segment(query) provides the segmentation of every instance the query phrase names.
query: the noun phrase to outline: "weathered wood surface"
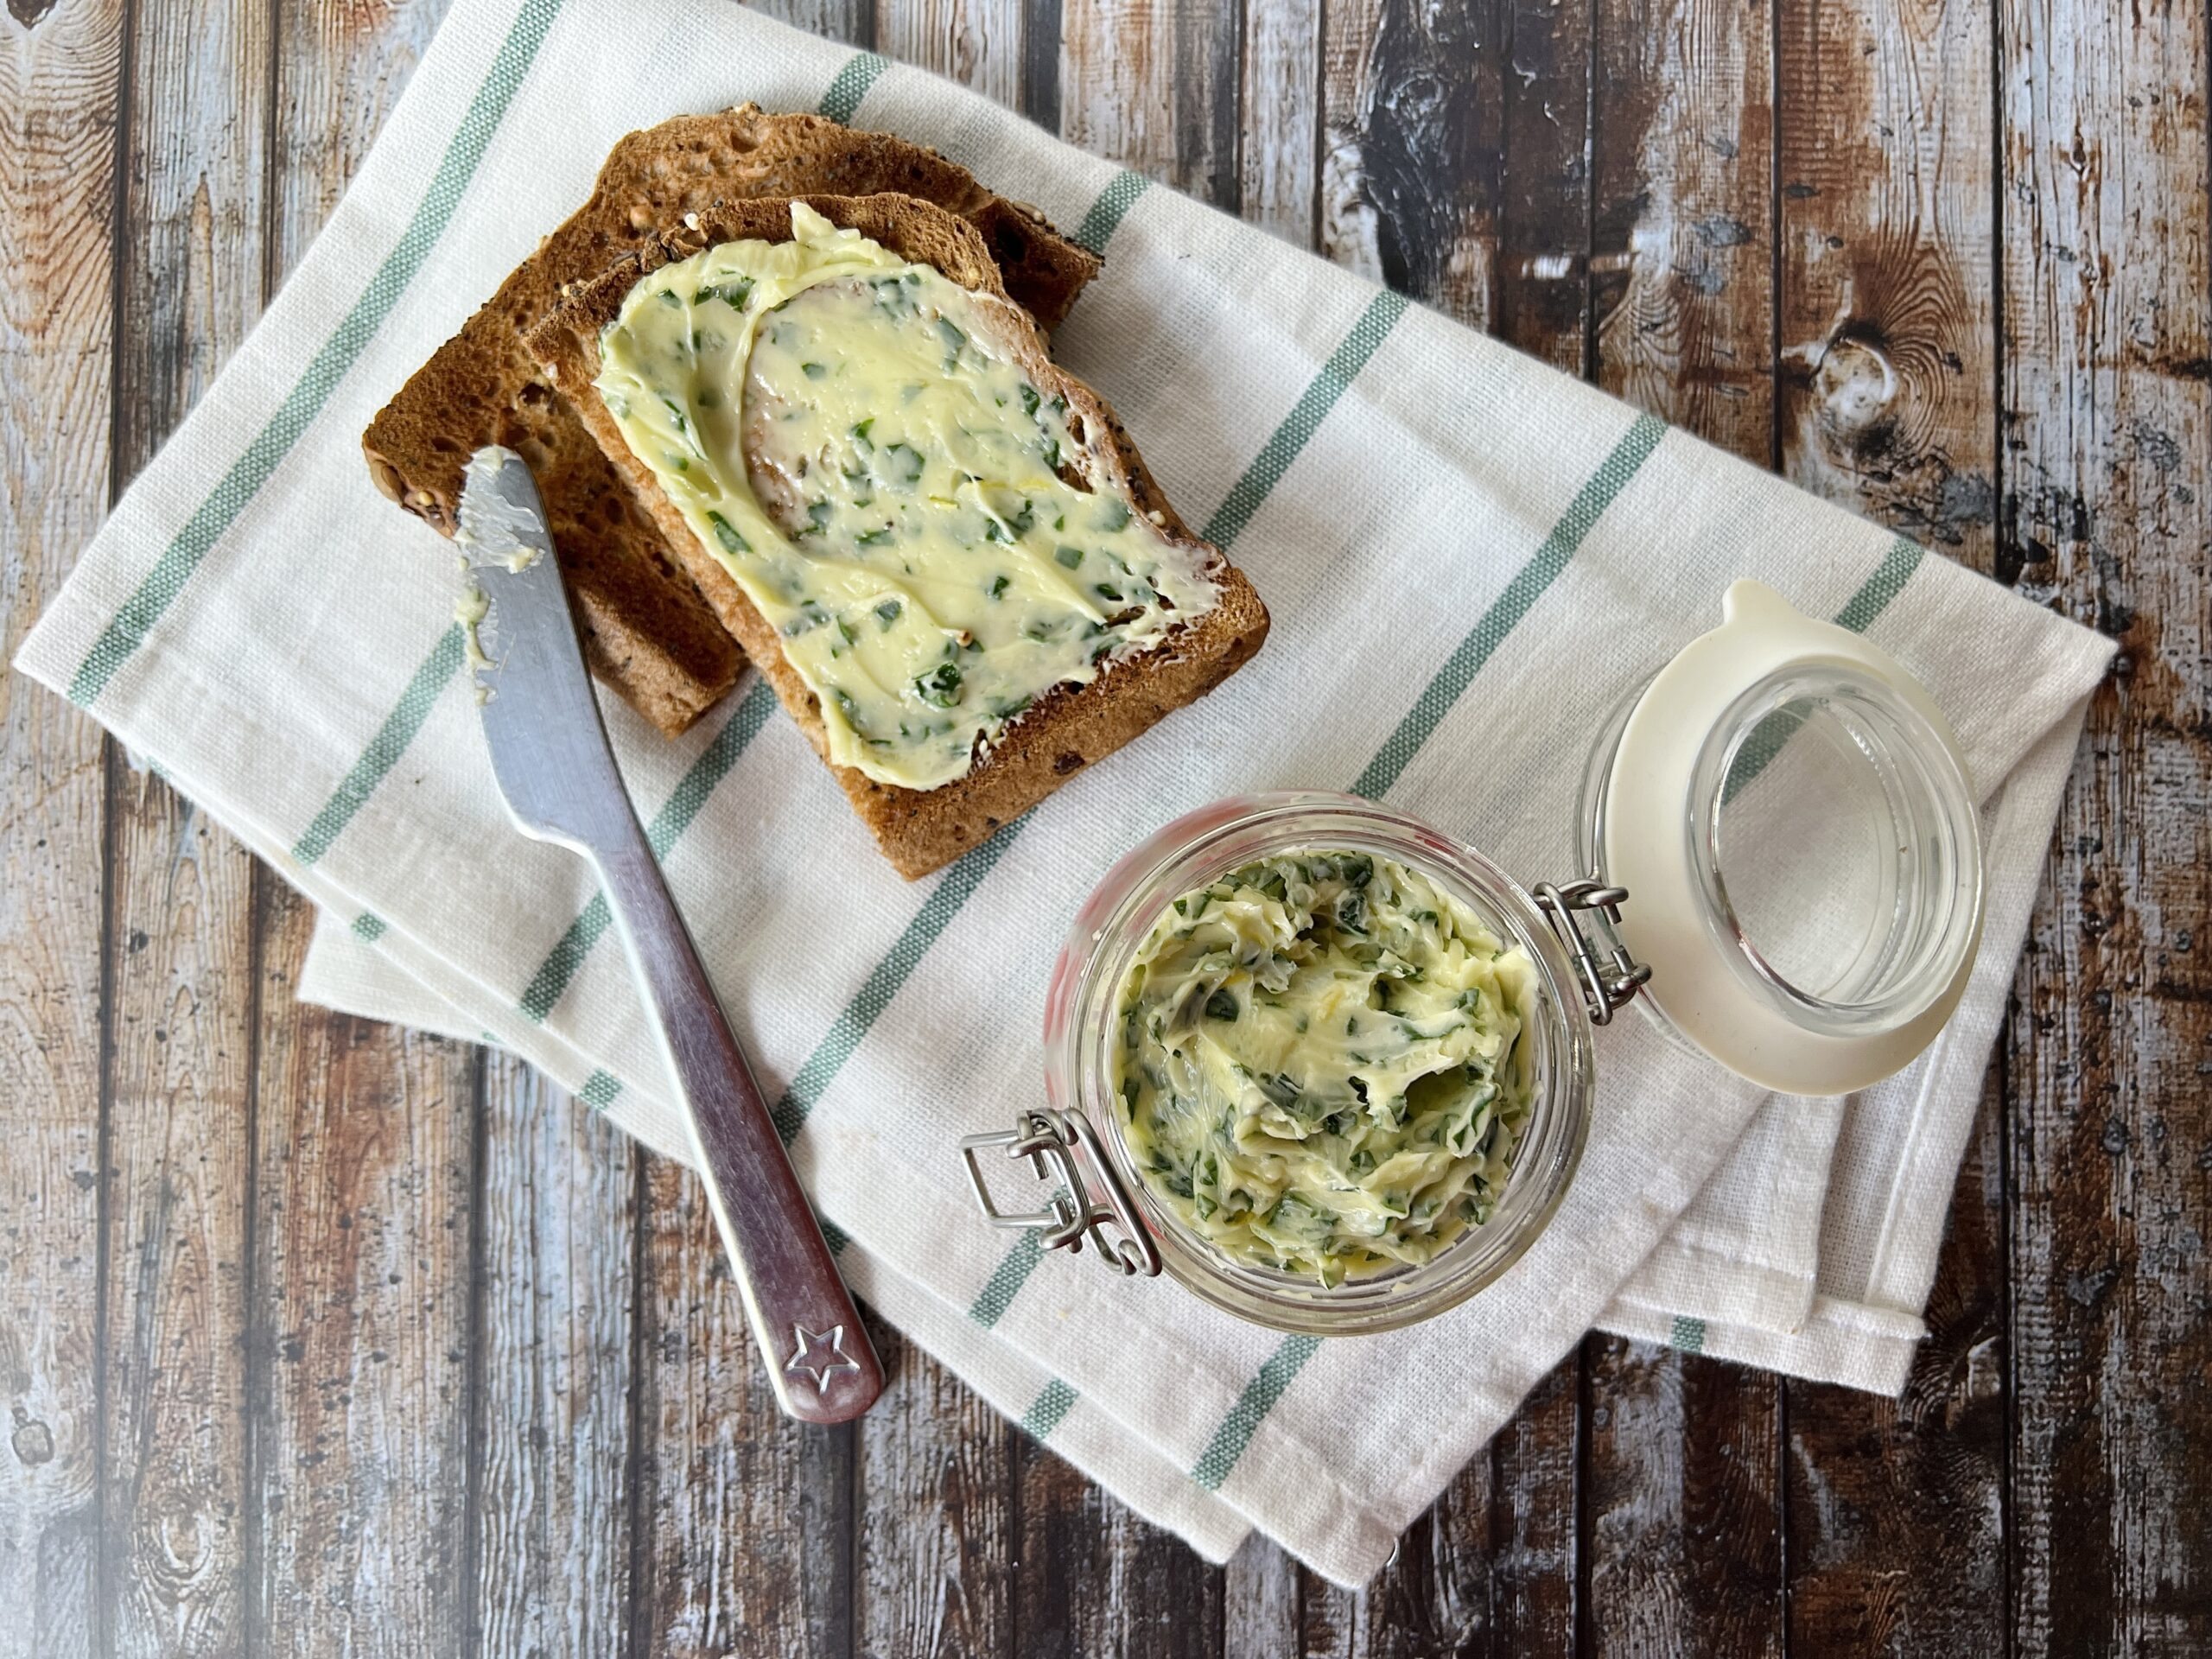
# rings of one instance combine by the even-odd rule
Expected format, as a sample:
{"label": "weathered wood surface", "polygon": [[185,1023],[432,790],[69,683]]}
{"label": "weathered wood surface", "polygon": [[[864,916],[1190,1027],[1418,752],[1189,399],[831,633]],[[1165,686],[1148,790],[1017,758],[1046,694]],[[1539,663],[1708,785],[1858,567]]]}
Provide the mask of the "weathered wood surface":
{"label": "weathered wood surface", "polygon": [[[103,1292],[106,1283],[106,1046],[105,746],[91,721],[14,676],[0,683],[0,1096],[10,1149],[0,1163],[0,1383],[6,1440],[0,1467],[0,1642],[27,1654],[90,1651],[116,1594],[101,1577]],[[104,514],[109,498],[115,296],[112,285],[126,21],[121,0],[47,16],[40,54],[0,50],[0,479],[5,481],[7,527],[0,540],[0,641],[10,655]]]}
{"label": "weathered wood surface", "polygon": [[[128,767],[110,746],[107,968],[113,1045],[109,1057],[102,1578],[123,1588],[103,1610],[117,1654],[215,1654],[234,1649],[245,1631],[250,1478],[247,1456],[249,1221],[252,1187],[254,863],[247,853],[149,772]],[[127,147],[118,227],[114,418],[115,474],[126,480],[147,461],[258,315],[264,242],[270,18],[257,10],[219,0],[131,16]],[[190,119],[193,106],[233,112],[221,124]]]}
{"label": "weathered wood surface", "polygon": [[1999,6],[1998,209],[2001,220],[1999,569],[2121,639],[2120,672],[2095,697],[2021,974],[2005,1051],[2009,1276],[2009,1580],[2015,1643],[2022,1654],[2201,1649],[2212,1603],[2212,1505],[2206,1501],[2212,1344],[2212,1261],[2202,1236],[2212,1190],[2212,501],[2205,494],[2212,437],[2212,340],[2208,340],[2208,16],[2201,5],[2108,13],[2005,0]]}
{"label": "weathered wood surface", "polygon": [[[1504,0],[1437,7],[1397,0],[786,0],[784,16],[958,78],[1084,143],[1410,293],[2114,634],[2124,669],[2095,703],[1910,1386],[1895,1403],[1596,1337],[1551,1376],[1357,1596],[1328,1587],[1262,1541],[1217,1570],[1133,1517],[885,1330],[893,1392],[858,1429],[804,1431],[776,1414],[728,1295],[696,1187],[508,1061],[301,1008],[290,995],[310,918],[274,877],[52,697],[0,681],[0,1100],[11,1154],[0,1166],[0,1654],[289,1651],[842,1655],[2200,1651],[2211,1642],[2212,1293],[2212,1038],[2207,458],[2212,448],[2206,22],[2201,8],[2040,0]],[[444,0],[10,0],[0,22],[1,639],[18,640],[113,496],[196,397],[327,214],[428,41]]]}

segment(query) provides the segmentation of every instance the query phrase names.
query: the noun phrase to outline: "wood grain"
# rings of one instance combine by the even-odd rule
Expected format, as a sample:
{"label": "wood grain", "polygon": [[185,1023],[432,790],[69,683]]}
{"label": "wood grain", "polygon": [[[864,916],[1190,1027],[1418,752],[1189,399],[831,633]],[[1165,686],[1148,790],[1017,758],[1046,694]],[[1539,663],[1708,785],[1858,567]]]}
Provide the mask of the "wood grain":
{"label": "wood grain", "polygon": [[1503,153],[1498,190],[1493,333],[1570,374],[1586,375],[1592,368],[1588,258],[1591,236],[1592,122],[1596,109],[1615,92],[1610,85],[1598,96],[1590,83],[1596,0],[1501,0]]}
{"label": "wood grain", "polygon": [[649,1157],[638,1203],[642,1236],[635,1389],[637,1479],[633,1540],[632,1654],[714,1659],[729,1652],[841,1655],[852,1650],[854,1432],[806,1427],[782,1416],[750,1343],[744,1314],[699,1183],[682,1166]]}
{"label": "wood grain", "polygon": [[1374,46],[1383,0],[1333,0],[1322,10],[1318,248],[1330,258],[1374,282],[1382,282],[1381,211],[1367,180],[1366,137],[1374,122],[1377,90]]}
{"label": "wood grain", "polygon": [[471,1459],[477,1484],[474,1511],[474,1640],[485,1655],[621,1653],[630,1626],[634,1251],[639,1167],[647,1154],[609,1122],[512,1057],[490,1050],[485,1058],[481,1261],[476,1292],[475,1340],[481,1345]]}
{"label": "wood grain", "polygon": [[1239,205],[1243,181],[1237,157],[1239,9],[1198,0],[1063,0],[1058,105],[1061,135],[1072,143],[1234,212]]}
{"label": "wood grain", "polygon": [[272,170],[281,187],[272,193],[267,238],[266,289],[271,293],[321,229],[400,94],[446,10],[448,0],[270,0],[276,16]]}
{"label": "wood grain", "polygon": [[[474,1351],[471,1283],[480,1256],[474,1206],[480,1154],[479,1058],[467,1046],[367,1024],[297,1004],[293,995],[313,920],[308,906],[278,883],[265,882],[261,904],[252,1228],[248,1576],[256,1645],[296,1651],[340,1629],[353,1652],[399,1654],[452,1649],[463,1640],[473,1611],[467,1516]],[[312,241],[397,98],[443,10],[442,3],[359,7],[334,0],[277,0],[272,67],[275,130],[263,270],[264,298]]]}
{"label": "wood grain", "polygon": [[478,1262],[472,1222],[478,1151],[478,1057],[470,1047],[330,1014],[293,1000],[313,915],[289,890],[270,896],[264,922],[253,1227],[249,1572],[259,1646],[310,1651],[332,1630],[346,1630],[351,1653],[404,1655],[451,1650],[463,1640],[472,1607],[467,1573],[470,1393],[481,1381],[472,1364],[471,1285]]}
{"label": "wood grain", "polygon": [[1592,1652],[1636,1655],[1653,1652],[1780,1654],[1784,1650],[1778,1448],[1781,1389],[1773,1376],[1611,1337],[1591,1338],[1592,1415],[1586,1539]]}
{"label": "wood grain", "polygon": [[885,1396],[859,1426],[855,1650],[868,1655],[925,1655],[971,1659],[1016,1652],[1013,1584],[1002,1564],[1020,1559],[1013,1524],[1014,1440],[1020,1433],[930,1357],[874,1320],[869,1328],[893,1376]]}
{"label": "wood grain", "polygon": [[2212,1200],[2205,1083],[2212,1059],[2212,505],[2203,494],[2212,433],[2208,304],[2207,16],[2202,6],[2075,9],[2044,0],[2002,0],[1998,13],[2002,289],[2000,565],[2024,587],[2121,641],[2114,677],[2094,697],[2016,991],[2023,1012],[2007,1033],[2012,1510],[2007,1536],[2015,1649],[2019,1654],[2202,1651],[2211,1606],[2212,1509],[2203,1499],[2211,1464],[2212,1265],[2202,1237]]}
{"label": "wood grain", "polygon": [[1779,155],[1783,468],[1796,482],[1986,571],[1990,568],[1995,513],[1993,395],[1996,375],[1988,5],[1986,0],[1788,1],[1779,6],[1776,73],[1784,111]]}
{"label": "wood grain", "polygon": [[1536,1388],[1492,1443],[1453,1478],[1430,1511],[1408,1529],[1389,1565],[1361,1592],[1349,1593],[1308,1575],[1304,1588],[1303,1651],[1366,1659],[1412,1659],[1433,1654],[1515,1656],[1572,1653],[1577,1642],[1576,1497],[1581,1366],[1572,1356]]}
{"label": "wood grain", "polygon": [[[105,779],[101,735],[87,718],[18,676],[0,677],[0,1094],[10,1142],[0,1172],[0,1391],[6,1441],[0,1452],[0,1654],[61,1655],[90,1651],[103,1634],[98,1584],[105,1148],[102,1109]],[[0,532],[0,645],[10,659],[105,513],[110,482],[112,226],[124,73],[124,6],[118,1],[12,12],[0,41],[0,467],[8,506]]]}
{"label": "wood grain", "polygon": [[1021,0],[914,0],[880,6],[874,22],[875,47],[886,55],[944,76],[1006,105],[1021,102],[1025,76],[1024,20]]}
{"label": "wood grain", "polygon": [[2005,1505],[2005,1409],[2003,1316],[2002,1094],[1993,1069],[1953,1199],[1949,1233],[1926,1315],[1930,1334],[1899,1402],[1792,1380],[1786,1385],[1789,1652],[1794,1656],[1877,1652],[1999,1654],[2006,1643]]}
{"label": "wood grain", "polygon": [[[1637,405],[1760,465],[1773,456],[1773,242],[1770,19],[1764,8],[1706,0],[1599,0],[1593,46],[1601,98],[1592,118],[1594,368],[1598,383]],[[1585,1345],[1592,1402],[1581,1562],[1591,1651],[1779,1652],[1783,1647],[1781,1385],[1776,1377],[1622,1339],[1593,1337]]]}
{"label": "wood grain", "polygon": [[1046,1448],[1015,1436],[1017,1540],[1014,1622],[1020,1655],[1147,1655],[1169,1659],[1210,1659],[1223,1649],[1224,1573],[1205,1564],[1179,1540],[1148,1525]]}
{"label": "wood grain", "polygon": [[[181,1655],[236,1651],[245,1632],[247,1264],[254,1010],[254,862],[244,849],[159,779],[111,753],[108,973],[114,1039],[110,1062],[103,1581],[127,1588],[108,1602],[113,1652]],[[258,309],[257,283],[236,279],[262,268],[269,36],[264,7],[216,0],[136,11],[117,301],[115,459],[118,478],[142,467],[245,334]],[[229,112],[222,124],[194,121],[194,107]]]}
{"label": "wood grain", "polygon": [[1224,1571],[1224,1621],[1222,1659],[1274,1659],[1304,1651],[1301,1571],[1296,1562],[1271,1541],[1255,1533],[1226,1565]]}
{"label": "wood grain", "polygon": [[[1989,410],[1997,373],[1988,6],[1978,0],[1807,4],[1791,0],[1777,16],[1781,467],[1805,487],[1986,571],[1993,567],[1996,429]],[[1900,1402],[1793,1381],[1785,1385],[1789,1643],[1793,1654],[1888,1650],[1990,1652],[2003,1648],[2005,1453],[2002,1379],[2002,1192],[1995,1131],[2004,1107],[1994,1075],[1984,1097],[1979,1141],[1961,1174],[1936,1288],[1926,1313],[1930,1332]]]}
{"label": "wood grain", "polygon": [[1320,0],[1277,0],[1247,8],[1239,99],[1241,122],[1238,200],[1243,219],[1300,246],[1314,246],[1319,234],[1318,200],[1321,115]]}
{"label": "wood grain", "polygon": [[1737,0],[1599,0],[1596,49],[1598,84],[1605,91],[1594,116],[1593,274],[1598,383],[1633,404],[1750,460],[1770,461],[1774,442],[1770,60],[1769,3],[1746,6]]}
{"label": "wood grain", "polygon": [[1332,257],[1475,327],[1486,327],[1494,315],[1498,200],[1503,143],[1503,44],[1505,28],[1492,7],[1430,8],[1405,0],[1356,0],[1340,14],[1330,8],[1323,106],[1329,145],[1325,171],[1323,248]]}

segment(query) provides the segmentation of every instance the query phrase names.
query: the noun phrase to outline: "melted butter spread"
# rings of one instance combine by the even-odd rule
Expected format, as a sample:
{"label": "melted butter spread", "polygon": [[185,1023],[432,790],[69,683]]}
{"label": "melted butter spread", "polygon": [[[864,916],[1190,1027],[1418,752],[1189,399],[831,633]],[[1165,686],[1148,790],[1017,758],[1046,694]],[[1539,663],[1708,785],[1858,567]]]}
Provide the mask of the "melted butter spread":
{"label": "melted butter spread", "polygon": [[1521,1037],[1536,991],[1534,965],[1520,948],[1506,949],[1464,904],[1406,865],[1360,852],[1312,850],[1261,859],[1176,900],[1147,934],[1120,990],[1113,1067],[1129,1147],[1153,1193],[1190,1228],[1237,1261],[1334,1284],[1429,1258],[1491,1212],[1503,1195],[1530,1110],[1530,1063]]}
{"label": "melted butter spread", "polygon": [[994,340],[979,300],[950,280],[794,203],[791,242],[727,242],[642,277],[602,335],[598,389],[631,448],[778,632],[785,656],[819,700],[831,759],[880,782],[925,790],[963,777],[1024,709],[1056,685],[1087,683],[1116,655],[1144,648],[1218,599],[1192,552],[1170,543],[1118,497],[1079,487],[1062,474],[1085,464],[1059,397],[1046,397]]}

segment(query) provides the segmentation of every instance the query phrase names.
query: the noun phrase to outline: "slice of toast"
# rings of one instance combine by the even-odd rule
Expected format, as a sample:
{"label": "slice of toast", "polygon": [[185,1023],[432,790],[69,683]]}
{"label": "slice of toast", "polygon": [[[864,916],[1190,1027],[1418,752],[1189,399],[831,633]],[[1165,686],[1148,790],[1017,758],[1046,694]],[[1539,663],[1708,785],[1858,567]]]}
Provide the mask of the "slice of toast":
{"label": "slice of toast", "polygon": [[711,245],[738,239],[789,240],[791,232],[789,200],[735,202],[702,214],[697,224],[655,238],[610,271],[577,289],[529,338],[531,347],[721,619],[814,744],[893,865],[910,879],[935,870],[981,842],[1077,772],[1217,685],[1256,651],[1268,632],[1268,613],[1247,579],[1175,515],[1103,398],[1050,360],[1040,330],[1011,297],[982,236],[973,225],[929,203],[893,193],[860,197],[806,196],[800,199],[835,224],[857,230],[906,260],[931,265],[969,291],[994,321],[994,345],[1011,356],[1042,394],[1067,399],[1070,432],[1082,449],[1071,461],[1096,491],[1119,495],[1167,542],[1197,551],[1220,597],[1215,607],[1176,626],[1152,646],[1116,658],[1090,683],[1054,687],[1015,719],[963,778],[927,791],[890,785],[830,760],[818,701],[782,651],[778,635],[718,558],[700,543],[649,467],[632,453],[594,385],[600,368],[599,336],[642,275]]}
{"label": "slice of toast", "polygon": [[722,202],[817,192],[861,195],[891,190],[934,203],[972,225],[1005,272],[1007,289],[1047,327],[1057,325],[1100,264],[1096,256],[1061,237],[1034,212],[990,193],[965,169],[893,136],[856,130],[814,115],[771,115],[749,104],[720,114],[680,118],[623,137],[607,156],[590,198],[409,381],[370,424],[362,440],[372,475],[384,493],[450,537],[467,455],[482,444],[500,443],[524,455],[537,479],[566,582],[576,600],[593,668],[665,733],[678,734],[729,689],[743,664],[738,650],[653,523],[523,343],[523,335],[550,313],[565,287],[600,275],[619,258]]}

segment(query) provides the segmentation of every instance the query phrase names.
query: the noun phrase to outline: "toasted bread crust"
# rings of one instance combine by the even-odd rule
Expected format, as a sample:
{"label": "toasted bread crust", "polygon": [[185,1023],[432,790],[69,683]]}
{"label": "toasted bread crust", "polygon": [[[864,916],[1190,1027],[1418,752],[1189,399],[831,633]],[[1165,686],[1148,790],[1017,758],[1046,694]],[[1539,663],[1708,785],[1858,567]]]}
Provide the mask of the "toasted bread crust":
{"label": "toasted bread crust", "polygon": [[589,199],[407,383],[364,432],[363,447],[372,477],[384,493],[450,537],[467,455],[485,443],[502,443],[525,456],[539,483],[564,577],[576,599],[594,669],[666,733],[679,733],[729,689],[743,664],[735,645],[568,401],[546,381],[522,337],[553,310],[564,287],[594,277],[618,259],[721,202],[812,192],[868,194],[891,189],[938,205],[970,224],[1006,276],[1006,289],[1048,327],[1058,324],[1100,264],[1097,257],[1061,237],[1035,213],[990,193],[963,168],[906,141],[807,115],[771,115],[751,105],[718,114],[680,118],[623,137],[611,151]]}
{"label": "toasted bread crust", "polygon": [[779,638],[717,557],[701,544],[645,465],[632,454],[592,384],[599,370],[599,334],[642,275],[708,246],[738,238],[789,239],[789,201],[736,202],[701,215],[698,224],[659,238],[578,289],[529,337],[533,351],[690,572],[694,582],[805,732],[893,866],[911,880],[944,866],[1042,799],[1070,777],[1217,684],[1256,651],[1267,634],[1268,613],[1249,581],[1174,514],[1103,398],[1050,360],[1040,331],[1011,298],[978,229],[930,203],[891,193],[862,197],[800,197],[833,223],[859,230],[902,257],[931,265],[975,295],[992,321],[995,341],[1012,354],[1040,391],[1065,397],[1090,474],[1105,489],[1124,495],[1166,541],[1198,551],[1221,597],[1213,609],[1171,630],[1159,644],[1113,662],[1088,685],[1055,687],[1007,727],[998,743],[963,779],[925,791],[881,784],[830,760],[818,702],[782,652]]}

